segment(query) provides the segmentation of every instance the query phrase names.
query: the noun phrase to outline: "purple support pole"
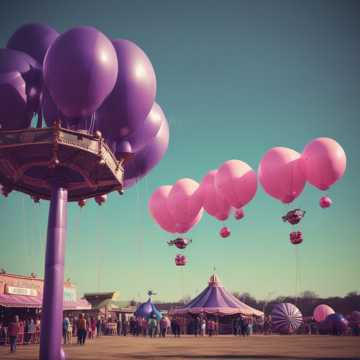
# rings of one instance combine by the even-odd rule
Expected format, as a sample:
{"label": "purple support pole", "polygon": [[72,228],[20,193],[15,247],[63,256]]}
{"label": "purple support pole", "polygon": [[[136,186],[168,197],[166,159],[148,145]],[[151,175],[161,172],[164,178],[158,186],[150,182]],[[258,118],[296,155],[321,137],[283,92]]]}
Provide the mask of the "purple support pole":
{"label": "purple support pole", "polygon": [[61,360],[62,325],[63,317],[64,267],[64,260],[67,224],[67,202],[68,194],[67,190],[60,185],[53,183],[52,190],[48,221],[47,241],[45,267],[45,277],[42,312],[40,346],[40,360]]}

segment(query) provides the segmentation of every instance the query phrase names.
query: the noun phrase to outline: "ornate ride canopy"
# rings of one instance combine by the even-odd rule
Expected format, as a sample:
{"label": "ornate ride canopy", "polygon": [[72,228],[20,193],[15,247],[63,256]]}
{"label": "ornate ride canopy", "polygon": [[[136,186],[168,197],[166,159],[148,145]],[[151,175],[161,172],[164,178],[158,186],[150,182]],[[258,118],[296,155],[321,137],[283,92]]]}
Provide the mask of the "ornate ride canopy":
{"label": "ornate ride canopy", "polygon": [[9,191],[14,190],[29,194],[35,199],[50,199],[51,193],[51,182],[57,179],[61,181],[63,186],[67,188],[69,201],[78,201],[82,199],[89,198],[116,190],[122,191],[124,170],[122,165],[125,159],[117,160],[105,142],[100,133],[93,135],[83,132],[64,129],[57,124],[51,128],[30,129],[10,131],[0,130],[0,184]]}

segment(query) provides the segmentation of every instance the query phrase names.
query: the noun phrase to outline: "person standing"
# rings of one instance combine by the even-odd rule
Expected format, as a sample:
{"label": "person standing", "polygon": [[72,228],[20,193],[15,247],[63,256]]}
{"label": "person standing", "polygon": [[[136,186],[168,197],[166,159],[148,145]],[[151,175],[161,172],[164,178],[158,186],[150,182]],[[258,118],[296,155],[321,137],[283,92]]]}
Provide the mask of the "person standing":
{"label": "person standing", "polygon": [[80,314],[77,328],[78,328],[78,342],[80,345],[84,345],[86,340],[86,335],[87,327],[86,320],[83,314]]}
{"label": "person standing", "polygon": [[207,324],[208,334],[210,337],[213,336],[215,328],[215,324],[214,320],[209,320]]}
{"label": "person standing", "polygon": [[206,332],[206,320],[204,317],[201,321],[201,326],[200,324],[201,332],[201,336],[205,336]]}
{"label": "person standing", "polygon": [[92,317],[91,320],[91,329],[93,338],[95,338],[97,335],[97,324],[96,319]]}
{"label": "person standing", "polygon": [[200,334],[201,321],[200,316],[196,316],[194,320],[194,335],[196,336]]}
{"label": "person standing", "polygon": [[27,344],[29,343],[29,332],[30,320],[28,317],[25,321],[24,330],[24,343]]}
{"label": "person standing", "polygon": [[119,317],[116,322],[117,334],[119,336],[121,335],[122,331],[122,323],[120,317]]}
{"label": "person standing", "polygon": [[1,320],[0,322],[0,346],[6,344],[7,334],[7,328],[5,327],[3,322]]}
{"label": "person standing", "polygon": [[248,327],[247,331],[248,335],[252,335],[253,334],[254,326],[254,321],[253,317],[250,317],[248,323]]}
{"label": "person standing", "polygon": [[148,325],[148,320],[147,320],[144,318],[140,320],[140,324],[141,330],[143,336],[146,336],[148,331],[147,332],[149,325],[148,327],[149,323]]}
{"label": "person standing", "polygon": [[63,322],[63,338],[64,344],[67,344],[68,342],[68,335],[70,323],[68,318],[66,317],[64,317]]}
{"label": "person standing", "polygon": [[24,321],[20,319],[19,322],[19,329],[17,341],[17,344],[23,344],[24,342],[24,334],[25,328]]}
{"label": "person standing", "polygon": [[176,336],[176,329],[175,318],[172,318],[170,324],[171,330],[174,336]]}
{"label": "person standing", "polygon": [[172,333],[173,333],[175,337],[180,337],[180,325],[177,319],[176,318],[172,318],[171,323],[171,327]]}
{"label": "person standing", "polygon": [[10,323],[8,327],[8,334],[10,342],[10,351],[12,352],[16,352],[16,347],[17,339],[19,331],[19,320],[18,316],[15,316],[13,321],[11,322]]}
{"label": "person standing", "polygon": [[243,319],[241,315],[239,313],[239,315],[235,321],[236,334],[240,336],[242,335],[243,325]]}
{"label": "person standing", "polygon": [[151,317],[148,322],[148,328],[150,337],[155,337],[156,330],[157,326],[157,321],[155,317]]}
{"label": "person standing", "polygon": [[33,318],[30,319],[29,328],[29,343],[33,344],[35,339],[35,322]]}
{"label": "person standing", "polygon": [[167,318],[166,320],[165,315],[163,315],[160,321],[160,336],[165,338],[166,336],[167,327],[168,323]]}
{"label": "person standing", "polygon": [[243,318],[242,325],[242,335],[244,336],[246,336],[250,335],[248,333],[248,320],[247,318]]}
{"label": "person standing", "polygon": [[178,319],[175,319],[175,328],[176,336],[179,337],[180,337],[181,330],[180,323]]}
{"label": "person standing", "polygon": [[40,342],[40,330],[41,322],[40,318],[36,318],[35,321],[35,334],[34,343],[36,343],[36,344]]}
{"label": "person standing", "polygon": [[125,317],[122,321],[122,334],[123,336],[127,336],[127,335],[129,324],[128,322]]}
{"label": "person standing", "polygon": [[101,320],[100,316],[99,316],[96,322],[96,333],[99,338],[101,335]]}

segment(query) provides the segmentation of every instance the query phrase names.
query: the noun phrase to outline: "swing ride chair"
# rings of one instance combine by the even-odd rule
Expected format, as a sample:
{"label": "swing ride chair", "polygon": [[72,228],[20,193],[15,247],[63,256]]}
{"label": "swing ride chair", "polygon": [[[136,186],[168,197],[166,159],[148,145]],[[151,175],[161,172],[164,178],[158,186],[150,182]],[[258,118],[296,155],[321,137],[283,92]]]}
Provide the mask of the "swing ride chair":
{"label": "swing ride chair", "polygon": [[124,171],[123,166],[125,159],[117,160],[105,142],[100,132],[97,132],[93,135],[86,132],[70,130],[62,128],[59,122],[55,122],[52,128],[35,128],[20,130],[0,130],[0,182],[3,186],[3,192],[6,197],[13,190],[19,191],[28,194],[36,201],[41,199],[50,200],[52,179],[61,179],[63,186],[67,188],[69,201],[78,201],[114,191],[122,192]]}

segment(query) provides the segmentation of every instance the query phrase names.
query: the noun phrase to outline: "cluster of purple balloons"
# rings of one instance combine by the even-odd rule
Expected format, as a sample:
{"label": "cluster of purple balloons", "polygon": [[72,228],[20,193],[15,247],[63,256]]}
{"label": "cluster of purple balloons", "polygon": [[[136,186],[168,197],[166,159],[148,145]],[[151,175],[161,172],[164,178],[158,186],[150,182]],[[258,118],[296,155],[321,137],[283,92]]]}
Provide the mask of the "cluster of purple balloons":
{"label": "cluster of purple balloons", "polygon": [[0,49],[0,128],[10,130],[17,130],[29,127],[35,114],[39,116],[38,124],[39,128],[44,117],[47,126],[52,126],[58,120],[64,128],[92,133],[98,130],[102,133],[111,149],[118,158],[132,157],[125,165],[125,187],[130,187],[140,178],[144,176],[159,162],[166,152],[169,141],[169,126],[161,107],[155,102],[156,90],[156,76],[152,65],[146,54],[133,42],[122,39],[109,39],[100,31],[93,27],[78,27],[72,28],[61,34],[49,26],[41,24],[26,24],[15,31],[9,40],[5,49]]}

